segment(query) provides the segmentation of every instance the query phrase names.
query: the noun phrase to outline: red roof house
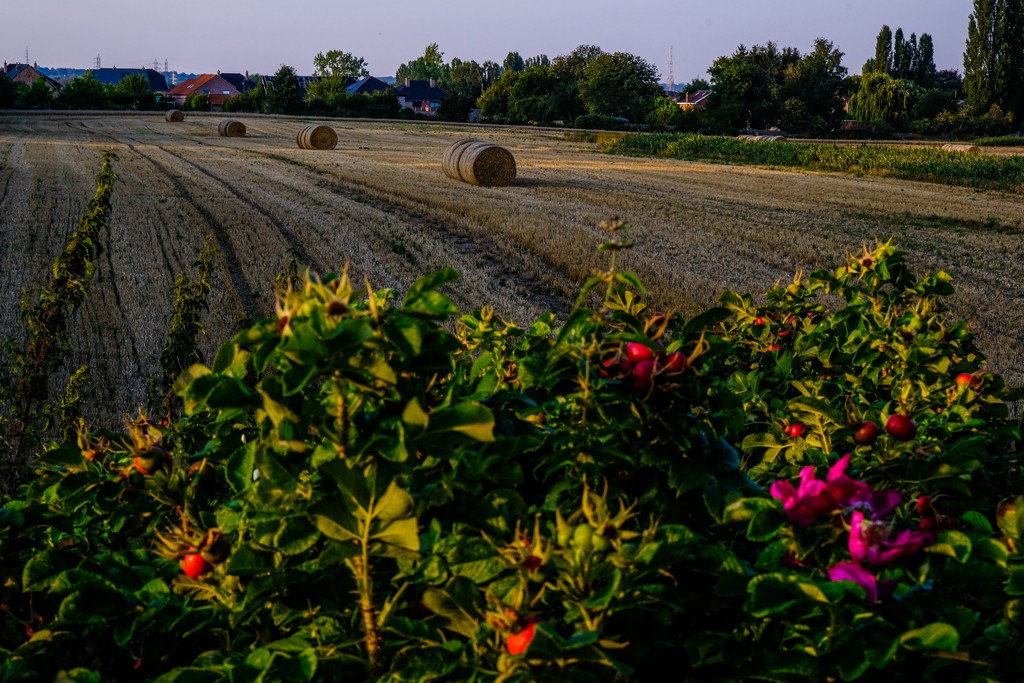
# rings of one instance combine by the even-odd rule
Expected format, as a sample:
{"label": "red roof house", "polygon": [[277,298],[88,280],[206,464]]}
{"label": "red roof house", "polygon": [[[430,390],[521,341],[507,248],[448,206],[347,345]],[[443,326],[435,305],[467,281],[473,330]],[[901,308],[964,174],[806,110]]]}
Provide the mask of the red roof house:
{"label": "red roof house", "polygon": [[166,93],[166,97],[173,100],[179,106],[183,105],[188,95],[195,93],[205,94],[209,97],[211,108],[220,108],[226,99],[241,94],[240,90],[228,80],[218,74],[204,74],[192,79],[186,80]]}

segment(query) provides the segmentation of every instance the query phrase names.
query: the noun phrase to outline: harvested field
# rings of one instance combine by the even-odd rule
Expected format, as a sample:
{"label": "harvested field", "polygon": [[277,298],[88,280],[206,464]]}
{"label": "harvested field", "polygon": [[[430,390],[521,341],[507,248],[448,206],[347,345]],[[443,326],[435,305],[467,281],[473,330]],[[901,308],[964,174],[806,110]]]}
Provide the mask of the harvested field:
{"label": "harvested field", "polygon": [[[636,247],[621,260],[646,283],[656,306],[692,312],[715,301],[724,288],[757,293],[800,270],[837,266],[844,253],[889,235],[910,252],[915,270],[944,269],[957,276],[951,314],[973,321],[992,366],[1014,384],[1024,383],[1024,207],[1021,196],[897,180],[781,171],[664,159],[628,158],[600,153],[596,144],[572,141],[556,130],[337,120],[326,122],[339,134],[336,150],[298,150],[294,140],[308,119],[246,116],[247,137],[229,139],[218,136],[218,116],[193,115],[170,127],[161,114],[110,116],[44,114],[0,116],[0,288],[0,332],[20,335],[19,298],[46,283],[50,265],[91,198],[102,149],[118,153],[110,235],[104,238],[90,297],[76,316],[77,359],[92,367],[91,416],[110,424],[145,398],[145,375],[156,372],[171,312],[173,276],[189,267],[209,234],[223,251],[202,347],[208,359],[244,317],[262,317],[273,313],[273,277],[288,267],[290,254],[321,271],[348,263],[356,280],[403,290],[420,274],[447,265],[463,273],[450,292],[464,310],[487,304],[523,325],[547,309],[565,316],[582,281],[605,262],[594,250],[603,237],[597,222],[615,213],[631,223]],[[441,174],[442,155],[453,142],[469,137],[501,145],[514,155],[519,170],[511,187],[474,187]]]}

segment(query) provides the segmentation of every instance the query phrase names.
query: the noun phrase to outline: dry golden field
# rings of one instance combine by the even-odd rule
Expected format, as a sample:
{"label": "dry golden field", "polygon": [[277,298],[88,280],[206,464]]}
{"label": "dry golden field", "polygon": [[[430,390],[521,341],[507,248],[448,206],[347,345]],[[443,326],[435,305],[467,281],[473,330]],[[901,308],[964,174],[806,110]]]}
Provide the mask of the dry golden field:
{"label": "dry golden field", "polygon": [[[91,415],[109,422],[144,399],[146,375],[156,372],[172,306],[171,284],[176,273],[188,268],[209,234],[223,251],[203,342],[207,358],[245,316],[262,317],[273,311],[272,280],[296,253],[321,272],[349,262],[356,278],[368,276],[373,286],[403,289],[421,273],[448,265],[464,276],[450,293],[465,310],[487,303],[522,325],[547,309],[565,315],[582,280],[605,262],[594,250],[603,237],[597,223],[614,213],[631,222],[636,246],[623,260],[649,287],[654,304],[692,312],[713,302],[724,288],[758,293],[797,270],[839,266],[844,253],[888,236],[910,251],[915,270],[944,269],[957,277],[951,314],[973,321],[992,367],[1016,385],[1024,382],[1024,207],[1021,196],[897,180],[768,170],[672,160],[616,157],[552,130],[389,122],[330,121],[340,137],[335,151],[299,150],[294,138],[307,119],[234,115],[249,129],[246,138],[218,137],[219,116],[187,116],[185,123],[168,123],[157,113],[133,115],[0,115],[0,292],[0,334],[20,334],[19,298],[46,283],[50,265],[91,198],[103,149],[119,154],[110,233],[105,239],[90,297],[76,317],[78,356],[92,368]],[[450,180],[440,170],[441,157],[449,143],[469,136],[504,145],[516,156],[520,175],[512,187],[480,188]]]}

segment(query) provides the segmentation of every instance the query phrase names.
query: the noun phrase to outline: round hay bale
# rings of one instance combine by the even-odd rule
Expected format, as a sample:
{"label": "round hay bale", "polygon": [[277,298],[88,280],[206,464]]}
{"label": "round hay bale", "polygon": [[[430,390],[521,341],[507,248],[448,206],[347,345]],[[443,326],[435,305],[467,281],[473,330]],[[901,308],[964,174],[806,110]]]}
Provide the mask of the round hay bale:
{"label": "round hay bale", "polygon": [[165,119],[166,122],[184,122],[184,114],[179,110],[173,109],[166,112]]}
{"label": "round hay bale", "polygon": [[441,164],[442,170],[446,176],[456,180],[462,180],[458,170],[458,160],[464,150],[469,146],[482,143],[481,141],[473,139],[462,139],[454,143],[447,148],[443,154]]}
{"label": "round hay bale", "polygon": [[337,144],[337,134],[332,127],[315,124],[309,124],[300,131],[297,136],[297,144],[301,149],[330,150],[335,148]]}
{"label": "round hay bale", "polygon": [[964,144],[948,143],[942,145],[942,151],[970,154],[975,154],[980,153],[981,149],[977,146],[969,144]]}
{"label": "round hay bale", "polygon": [[511,152],[500,146],[491,143],[481,142],[464,147],[458,157],[457,161],[459,176],[463,181],[474,185],[490,187],[507,186],[514,183],[516,175],[516,162]]}
{"label": "round hay bale", "polygon": [[771,136],[766,136],[765,141],[768,142],[786,142],[787,140],[785,136],[777,135],[769,135]]}
{"label": "round hay bale", "polygon": [[245,124],[237,120],[231,119],[225,119],[218,124],[218,132],[221,136],[228,137],[245,137],[246,133],[246,128]]}

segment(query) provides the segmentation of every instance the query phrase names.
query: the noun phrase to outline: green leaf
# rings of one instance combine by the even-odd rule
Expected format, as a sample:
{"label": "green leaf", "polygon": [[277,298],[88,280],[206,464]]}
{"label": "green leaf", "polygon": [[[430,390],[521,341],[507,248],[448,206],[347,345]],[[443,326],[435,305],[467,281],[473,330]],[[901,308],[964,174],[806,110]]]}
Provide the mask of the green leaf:
{"label": "green leaf", "polygon": [[276,566],[273,554],[262,550],[258,550],[248,545],[242,545],[234,550],[230,559],[227,570],[229,574],[244,576],[252,576],[272,572]]}
{"label": "green leaf", "polygon": [[961,562],[965,562],[970,556],[972,549],[972,544],[970,538],[962,532],[954,530],[948,530],[941,533],[934,544],[926,548],[926,552],[938,554],[943,554],[954,558]]}
{"label": "green leaf", "polygon": [[273,544],[275,548],[285,555],[298,555],[313,547],[320,538],[320,532],[312,526],[307,517],[288,517],[281,521],[280,527],[273,539]]}
{"label": "green leaf", "polygon": [[58,618],[64,622],[73,623],[84,623],[101,622],[124,615],[132,611],[131,607],[120,591],[96,585],[91,585],[67,596],[62,602],[58,611]]}
{"label": "green leaf", "polygon": [[[393,521],[384,526],[370,538],[375,541],[392,547],[415,552],[419,550],[420,544],[416,518],[407,518]],[[395,556],[394,552],[386,548],[375,553],[386,556]]]}
{"label": "green leaf", "polygon": [[499,575],[506,565],[504,561],[492,545],[482,538],[472,536],[461,540],[447,553],[446,561],[452,574],[468,578],[478,584],[485,583]]}
{"label": "green leaf", "polygon": [[455,432],[460,433],[482,442],[490,442],[494,441],[493,431],[495,423],[493,413],[486,407],[476,402],[465,402],[436,410],[430,414],[428,435],[434,436],[442,432]]}
{"label": "green leaf", "polygon": [[609,579],[606,585],[582,603],[585,608],[592,609],[607,609],[615,597],[619,590],[622,578],[621,571],[617,568],[613,568]]}
{"label": "green leaf", "polygon": [[385,492],[375,503],[371,515],[377,519],[386,521],[393,520],[403,520],[411,517],[414,513],[415,504],[411,495],[399,487],[396,481],[392,479]]}
{"label": "green leaf", "polygon": [[22,574],[22,590],[27,591],[43,591],[48,590],[50,586],[62,572],[71,567],[72,557],[65,552],[55,549],[47,549],[28,560],[24,567]]}
{"label": "green leaf", "polygon": [[423,603],[430,611],[446,619],[445,627],[470,639],[475,639],[478,623],[468,612],[456,602],[448,592],[434,588],[428,588],[423,595]]}
{"label": "green leaf", "polygon": [[458,273],[452,269],[445,268],[424,276],[411,285],[407,291],[402,306],[403,310],[409,310],[438,317],[446,317],[457,313],[457,308],[451,300],[435,290],[447,283],[458,279]]}
{"label": "green leaf", "polygon": [[315,525],[322,533],[330,538],[341,541],[359,541],[363,538],[359,531],[359,522],[356,518],[340,501],[333,499],[325,499],[311,506],[309,513]]}
{"label": "green leaf", "polygon": [[1006,593],[1011,596],[1024,596],[1024,568],[1018,568],[1010,573],[1006,582]]}
{"label": "green leaf", "polygon": [[683,336],[694,336],[704,331],[709,330],[717,324],[731,317],[734,314],[728,308],[722,307],[712,307],[696,315],[687,321],[684,327]]}
{"label": "green leaf", "polygon": [[925,650],[956,651],[959,644],[960,636],[954,627],[948,624],[940,622],[935,622],[924,627],[907,631],[900,636],[900,644],[908,650],[917,651]]}
{"label": "green leaf", "polygon": [[246,443],[233,452],[229,458],[225,474],[227,481],[235,492],[242,492],[251,486],[253,482],[253,474],[255,467],[255,443]]}
{"label": "green leaf", "polygon": [[812,606],[816,603],[830,603],[829,599],[818,585],[801,580],[798,576],[782,574],[767,574],[752,579],[748,586],[749,596],[744,608],[753,616],[760,618],[784,612],[797,605]]}
{"label": "green leaf", "polygon": [[421,407],[417,398],[413,397],[406,406],[403,411],[402,420],[407,424],[420,427],[423,430],[427,429],[429,422],[429,418],[427,414]]}
{"label": "green leaf", "polygon": [[973,510],[969,510],[961,515],[961,519],[986,535],[990,535],[994,532],[991,524],[985,516],[978,512]]}

